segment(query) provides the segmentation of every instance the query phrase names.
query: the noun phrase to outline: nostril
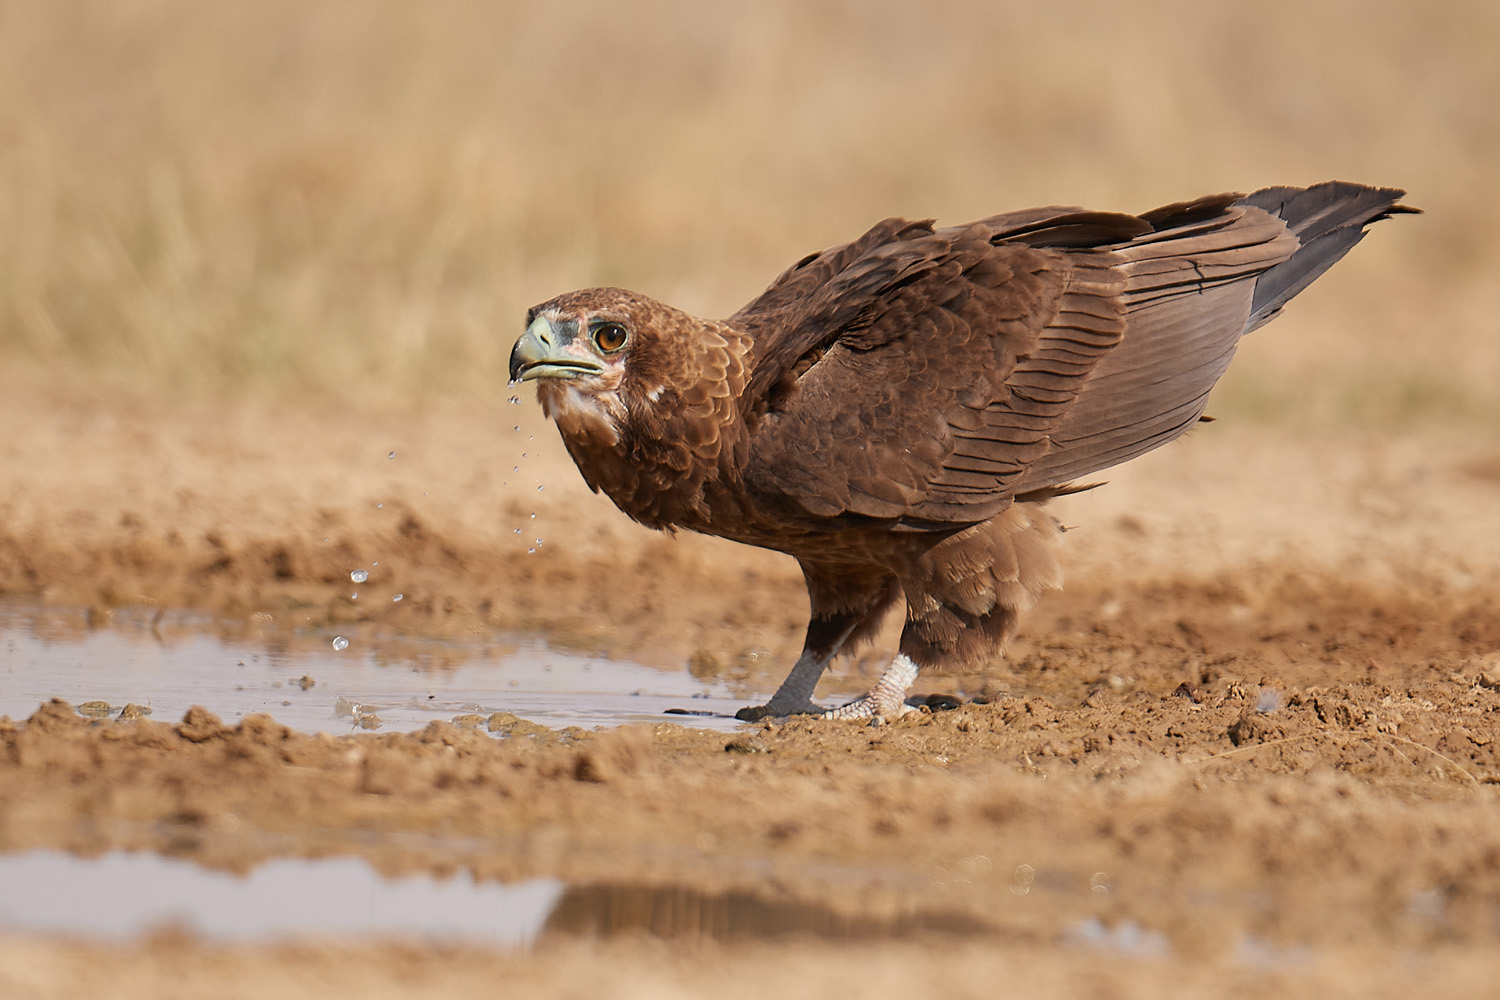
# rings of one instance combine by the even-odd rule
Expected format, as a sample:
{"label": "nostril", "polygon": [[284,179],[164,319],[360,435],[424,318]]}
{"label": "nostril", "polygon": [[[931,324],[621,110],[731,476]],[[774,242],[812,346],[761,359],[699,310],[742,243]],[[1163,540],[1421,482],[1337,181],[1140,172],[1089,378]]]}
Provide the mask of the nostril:
{"label": "nostril", "polygon": [[551,335],[553,331],[552,324],[544,317],[538,316],[529,326],[527,332],[543,345],[549,347],[553,346],[553,341]]}

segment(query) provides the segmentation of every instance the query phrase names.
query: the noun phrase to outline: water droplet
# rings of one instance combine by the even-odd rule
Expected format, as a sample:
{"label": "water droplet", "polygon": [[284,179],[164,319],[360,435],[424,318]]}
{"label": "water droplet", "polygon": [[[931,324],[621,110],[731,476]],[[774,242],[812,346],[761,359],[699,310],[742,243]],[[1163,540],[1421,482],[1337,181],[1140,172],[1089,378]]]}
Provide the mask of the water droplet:
{"label": "water droplet", "polygon": [[533,512],[529,514],[530,518],[531,519],[535,519],[537,515],[535,514],[537,513]]}
{"label": "water droplet", "polygon": [[527,453],[523,452],[521,456],[523,459],[529,456]]}
{"label": "water droplet", "polygon": [[536,538],[535,541],[535,545],[539,547],[543,544],[543,538]]}
{"label": "water droplet", "polygon": [[399,602],[403,600],[404,594],[398,593],[392,596],[392,602]]}
{"label": "water droplet", "polygon": [[514,529],[513,530],[515,534],[520,534],[522,529],[518,527]]}
{"label": "water droplet", "polygon": [[395,460],[397,453],[393,450],[388,453],[388,460]]}
{"label": "water droplet", "polygon": [[517,465],[513,467],[513,472],[519,472],[519,466]]}
{"label": "water droplet", "polygon": [[377,509],[383,509],[383,503],[377,503],[376,505]]}
{"label": "water droplet", "polygon": [[379,565],[378,561],[374,561],[373,563],[372,561],[372,567],[377,566]]}
{"label": "water droplet", "polygon": [[520,397],[516,395],[513,395],[508,398],[511,405],[519,405],[521,401]]}
{"label": "water droplet", "polygon": [[537,490],[539,492],[543,490],[544,490],[544,486],[542,485],[538,485]]}
{"label": "water droplet", "polygon": [[521,428],[520,429],[520,425],[515,425],[513,429],[515,432],[519,432]]}
{"label": "water droplet", "polygon": [[347,648],[349,644],[349,640],[341,635],[335,637],[332,642],[332,645],[335,651],[341,651]]}
{"label": "water droplet", "polygon": [[369,577],[368,571],[361,569],[351,571],[350,576],[351,580],[356,583],[363,583],[367,581]]}
{"label": "water droplet", "polygon": [[350,600],[357,600],[358,596],[358,592],[353,592],[350,596]]}
{"label": "water droplet", "polygon": [[1013,883],[1010,887],[1010,892],[1015,895],[1025,895],[1029,893],[1035,878],[1035,871],[1033,867],[1027,864],[1021,864],[1015,870]]}
{"label": "water droplet", "polygon": [[529,547],[528,550],[528,554],[534,554],[537,550],[533,547]]}

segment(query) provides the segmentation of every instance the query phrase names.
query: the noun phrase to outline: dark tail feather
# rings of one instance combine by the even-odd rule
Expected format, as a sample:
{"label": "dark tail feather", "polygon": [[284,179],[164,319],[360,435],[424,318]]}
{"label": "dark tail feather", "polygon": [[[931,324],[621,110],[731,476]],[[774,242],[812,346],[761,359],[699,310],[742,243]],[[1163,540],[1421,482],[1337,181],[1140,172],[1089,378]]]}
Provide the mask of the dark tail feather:
{"label": "dark tail feather", "polygon": [[1334,180],[1307,188],[1281,187],[1262,189],[1241,199],[1236,203],[1258,207],[1284,220],[1303,244],[1292,257],[1261,275],[1257,281],[1247,333],[1272,319],[1288,301],[1303,290],[1361,240],[1367,225],[1399,213],[1417,213],[1421,210],[1397,203],[1404,190],[1368,187]]}

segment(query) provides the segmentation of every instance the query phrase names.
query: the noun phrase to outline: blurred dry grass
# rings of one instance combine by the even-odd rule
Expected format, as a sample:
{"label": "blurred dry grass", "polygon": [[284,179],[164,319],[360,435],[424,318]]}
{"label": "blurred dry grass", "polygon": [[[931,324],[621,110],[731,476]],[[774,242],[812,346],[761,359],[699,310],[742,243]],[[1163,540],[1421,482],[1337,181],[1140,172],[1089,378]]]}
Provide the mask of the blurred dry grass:
{"label": "blurred dry grass", "polygon": [[1436,417],[1500,424],[1500,305],[1495,166],[1500,157],[1500,7],[1487,0],[1421,5],[1395,0],[1221,5],[1196,2],[942,3],[654,0],[631,4],[258,0],[0,0],[0,358],[12,372],[108,382],[151,394],[308,396],[387,402],[504,392],[504,358],[525,306],[573,286],[623,283],[707,315],[727,315],[800,253],[851,237],[885,214],[961,221],[1004,209],[1059,202],[1133,210],[1216,190],[1340,178],[1407,187],[1428,216],[1389,223],[1245,350],[1213,409],[1277,420],[1389,423]]}

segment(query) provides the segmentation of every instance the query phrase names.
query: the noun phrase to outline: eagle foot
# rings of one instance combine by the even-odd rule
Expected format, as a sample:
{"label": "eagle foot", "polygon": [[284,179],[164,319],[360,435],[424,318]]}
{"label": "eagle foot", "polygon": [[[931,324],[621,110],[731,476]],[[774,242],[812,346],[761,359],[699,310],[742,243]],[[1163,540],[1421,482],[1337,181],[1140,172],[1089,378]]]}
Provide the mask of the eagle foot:
{"label": "eagle foot", "polygon": [[871,724],[883,724],[917,710],[900,699],[893,705],[886,703],[872,692],[837,708],[823,712],[820,718],[838,720],[870,719]]}
{"label": "eagle foot", "polygon": [[917,666],[907,655],[898,653],[868,694],[835,709],[822,713],[822,717],[828,719],[857,719],[868,718],[886,723],[916,710],[906,703],[907,692],[916,679],[918,672]]}
{"label": "eagle foot", "polygon": [[869,693],[837,708],[826,709],[812,702],[809,695],[827,660],[801,660],[780,690],[765,705],[743,707],[734,716],[741,721],[756,722],[766,718],[805,714],[836,720],[869,719],[884,722],[891,721],[917,709],[905,703],[907,692],[917,678],[918,670],[917,664],[904,654],[897,653]]}

